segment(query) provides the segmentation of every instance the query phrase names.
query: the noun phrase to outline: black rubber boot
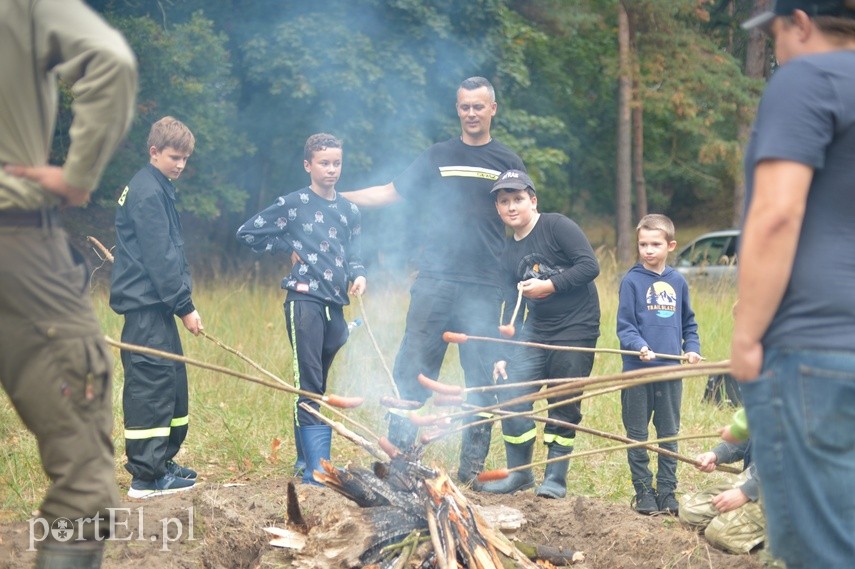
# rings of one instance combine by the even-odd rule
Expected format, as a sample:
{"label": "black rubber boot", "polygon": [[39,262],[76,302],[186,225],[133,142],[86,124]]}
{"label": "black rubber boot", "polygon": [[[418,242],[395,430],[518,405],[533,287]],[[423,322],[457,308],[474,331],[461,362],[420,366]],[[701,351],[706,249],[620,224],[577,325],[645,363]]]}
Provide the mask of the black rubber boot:
{"label": "black rubber boot", "polygon": [[418,428],[409,419],[393,413],[388,413],[389,419],[388,440],[401,451],[408,451],[416,442],[418,432]]}
{"label": "black rubber boot", "polygon": [[[568,459],[547,464],[544,477],[544,482],[536,489],[536,495],[542,497],[556,499],[564,498],[566,495],[566,479],[569,463],[569,457]],[[556,444],[550,444],[548,451],[548,459],[567,457],[572,453],[574,447],[566,447]]]}
{"label": "black rubber boot", "polygon": [[92,541],[78,542],[74,541],[66,543],[49,542],[41,545],[37,553],[35,565],[35,569],[97,569],[101,567],[104,545],[103,541]]}
{"label": "black rubber boot", "polygon": [[488,423],[470,427],[463,431],[458,472],[458,480],[466,484],[477,482],[475,478],[484,469],[485,461],[490,449],[492,424]]}
{"label": "black rubber boot", "polygon": [[[509,473],[506,479],[485,483],[477,490],[484,492],[503,494],[510,494],[519,491],[526,490],[534,486],[534,479],[531,467],[521,470]],[[530,464],[533,457],[534,439],[521,444],[505,443],[508,469]]]}

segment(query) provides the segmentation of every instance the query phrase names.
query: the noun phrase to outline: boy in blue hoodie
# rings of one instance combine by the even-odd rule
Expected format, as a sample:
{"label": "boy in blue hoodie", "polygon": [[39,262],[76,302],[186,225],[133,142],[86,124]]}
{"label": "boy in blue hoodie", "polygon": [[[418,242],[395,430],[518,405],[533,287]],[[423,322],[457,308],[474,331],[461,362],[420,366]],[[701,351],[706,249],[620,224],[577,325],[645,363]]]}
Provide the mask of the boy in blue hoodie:
{"label": "boy in blue hoodie", "polygon": [[[667,216],[652,213],[642,218],[636,229],[640,261],[627,272],[620,283],[617,322],[617,331],[621,349],[641,352],[639,357],[623,355],[623,371],[680,363],[676,360],[657,359],[656,352],[667,354],[685,354],[690,364],[701,361],[699,337],[693,311],[690,304],[688,284],[682,275],[667,265],[667,255],[676,248],[674,224]],[[628,438],[639,441],[648,441],[648,426],[652,418],[658,439],[675,436],[679,432],[682,379],[643,385],[621,390],[622,417]],[[657,484],[654,490],[647,449],[628,449],[628,459],[635,493],[635,511],[647,515],[662,511],[677,515],[678,504],[674,494],[676,487],[676,459],[662,455],[658,457]],[[662,448],[677,452],[677,442],[661,443]]]}

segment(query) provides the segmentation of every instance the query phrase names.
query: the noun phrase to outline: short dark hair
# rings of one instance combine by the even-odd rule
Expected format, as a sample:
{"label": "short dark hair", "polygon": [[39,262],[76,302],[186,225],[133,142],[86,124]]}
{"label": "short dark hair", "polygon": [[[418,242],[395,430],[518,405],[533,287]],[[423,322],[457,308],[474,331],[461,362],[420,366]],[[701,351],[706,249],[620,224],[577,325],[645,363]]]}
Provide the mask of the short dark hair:
{"label": "short dark hair", "polygon": [[492,193],[494,197],[494,201],[498,202],[499,195],[502,191],[510,193],[526,192],[531,197],[536,197],[536,191],[528,186],[523,189],[501,188]]}
{"label": "short dark hair", "polygon": [[490,95],[492,103],[496,100],[494,87],[486,78],[478,76],[474,76],[466,79],[462,82],[458,88],[458,91],[462,89],[472,91],[484,87],[486,87]]}
{"label": "short dark hair", "polygon": [[314,153],[331,148],[342,148],[342,143],[338,138],[333,135],[325,133],[317,133],[310,136],[305,143],[304,152],[304,160],[311,163]]}

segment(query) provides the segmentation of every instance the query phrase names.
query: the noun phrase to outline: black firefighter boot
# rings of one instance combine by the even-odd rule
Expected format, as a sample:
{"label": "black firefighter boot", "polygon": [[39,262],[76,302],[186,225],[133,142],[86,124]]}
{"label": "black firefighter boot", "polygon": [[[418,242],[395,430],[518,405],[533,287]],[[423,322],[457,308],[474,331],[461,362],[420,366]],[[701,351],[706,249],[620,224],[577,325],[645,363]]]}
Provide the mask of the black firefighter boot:
{"label": "black firefighter boot", "polygon": [[388,436],[388,440],[402,452],[409,451],[416,441],[418,433],[418,428],[409,419],[393,413],[388,413],[389,421]]}
{"label": "black firefighter boot", "polygon": [[[484,483],[478,490],[484,492],[503,494],[510,494],[519,491],[526,490],[534,486],[534,479],[531,467],[509,473],[505,479]],[[530,465],[532,460],[535,441],[532,439],[521,444],[513,444],[505,442],[507,465],[509,469],[522,466]]]}
{"label": "black firefighter boot", "polygon": [[[484,469],[485,461],[490,449],[492,422],[468,427],[463,432],[461,444],[458,474],[458,480],[465,484],[473,483],[473,487],[477,486],[476,476]],[[473,422],[479,419],[474,417]]]}
{"label": "black firefighter boot", "polygon": [[573,447],[568,447],[556,444],[551,444],[548,449],[547,459],[556,459],[562,457],[568,457],[566,460],[562,460],[547,464],[543,483],[536,489],[536,496],[555,499],[564,498],[566,495],[566,477],[569,464],[569,456],[573,451]]}

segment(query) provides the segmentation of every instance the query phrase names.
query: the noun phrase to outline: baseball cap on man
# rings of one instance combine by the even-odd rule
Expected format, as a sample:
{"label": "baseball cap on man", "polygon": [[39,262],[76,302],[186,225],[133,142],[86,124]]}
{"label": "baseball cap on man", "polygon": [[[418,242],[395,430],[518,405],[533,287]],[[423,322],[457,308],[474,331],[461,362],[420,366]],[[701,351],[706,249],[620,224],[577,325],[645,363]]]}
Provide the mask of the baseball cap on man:
{"label": "baseball cap on man", "polygon": [[530,187],[535,192],[534,185],[529,176],[521,170],[511,169],[501,174],[491,189],[492,194],[502,189],[511,190],[523,190]]}
{"label": "baseball cap on man", "polygon": [[855,18],[855,0],[816,0],[812,1],[794,0],[775,0],[771,10],[763,12],[742,23],[742,28],[748,30],[756,28],[767,29],[776,16],[790,16],[796,10],[803,10],[809,17],[820,16],[832,16],[848,18]]}

